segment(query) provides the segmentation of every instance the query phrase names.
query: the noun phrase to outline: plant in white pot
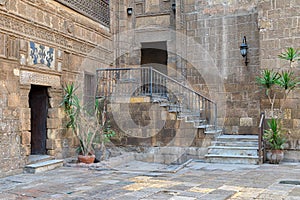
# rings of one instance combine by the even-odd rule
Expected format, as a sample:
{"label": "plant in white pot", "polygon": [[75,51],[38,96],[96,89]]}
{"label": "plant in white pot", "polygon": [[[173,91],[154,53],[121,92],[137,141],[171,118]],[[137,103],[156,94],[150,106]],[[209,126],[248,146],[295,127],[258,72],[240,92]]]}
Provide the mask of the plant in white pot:
{"label": "plant in white pot", "polygon": [[78,97],[75,93],[77,88],[76,89],[73,83],[64,86],[64,93],[65,93],[62,104],[64,105],[65,111],[70,121],[67,123],[67,127],[72,128],[74,135],[78,138],[79,142],[79,147],[77,148],[78,156],[78,161],[86,163],[93,163],[95,159],[95,147],[100,146],[104,158],[105,148],[105,144],[109,139],[111,137],[115,135],[115,131],[111,130],[106,119],[106,114],[104,102],[104,99],[95,100],[94,105],[88,109],[88,107],[82,105]]}

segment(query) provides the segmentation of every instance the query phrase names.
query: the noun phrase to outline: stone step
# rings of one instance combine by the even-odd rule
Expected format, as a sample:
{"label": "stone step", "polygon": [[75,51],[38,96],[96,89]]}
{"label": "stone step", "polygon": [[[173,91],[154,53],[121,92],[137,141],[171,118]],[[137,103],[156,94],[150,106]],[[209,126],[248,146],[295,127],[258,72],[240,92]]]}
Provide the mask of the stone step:
{"label": "stone step", "polygon": [[217,129],[211,128],[213,129],[207,129],[203,132],[207,135],[218,135],[222,133],[224,131],[221,129]]}
{"label": "stone step", "polygon": [[208,153],[205,157],[208,162],[219,163],[242,164],[258,164],[259,159],[257,154],[258,146],[258,135],[221,135],[216,138],[216,141],[211,142],[212,146],[208,147]]}
{"label": "stone step", "polygon": [[186,119],[185,121],[189,123],[194,123],[195,126],[200,125],[201,125],[207,122],[205,119],[201,119],[189,120]]}
{"label": "stone step", "polygon": [[195,128],[200,129],[210,129],[214,127],[214,125],[204,124],[202,125],[194,125]]}
{"label": "stone step", "polygon": [[256,147],[241,147],[223,146],[212,146],[208,147],[208,154],[219,155],[230,155],[241,156],[257,156],[257,152],[258,148]]}
{"label": "stone step", "polygon": [[239,147],[258,147],[258,141],[250,141],[246,142],[240,141],[236,142],[238,141],[213,141],[212,144],[212,146],[224,146]]}
{"label": "stone step", "polygon": [[258,156],[244,156],[226,155],[209,155],[209,154],[205,156],[206,158],[206,162],[214,163],[229,164],[258,164],[259,159]]}
{"label": "stone step", "polygon": [[33,174],[37,173],[51,170],[56,168],[64,166],[63,165],[63,160],[46,160],[48,161],[39,162],[32,164],[26,165],[24,169],[24,173],[29,173]]}
{"label": "stone step", "polygon": [[222,135],[218,137],[217,140],[220,141],[258,141],[258,135]]}
{"label": "stone step", "polygon": [[161,102],[160,105],[160,107],[166,107],[170,106],[170,103],[168,102]]}
{"label": "stone step", "polygon": [[198,117],[199,119],[200,115],[200,112],[180,112],[180,117],[183,118],[194,117]]}
{"label": "stone step", "polygon": [[29,155],[28,160],[28,164],[33,164],[39,162],[47,161],[49,160],[53,160],[54,158],[53,156],[45,155]]}

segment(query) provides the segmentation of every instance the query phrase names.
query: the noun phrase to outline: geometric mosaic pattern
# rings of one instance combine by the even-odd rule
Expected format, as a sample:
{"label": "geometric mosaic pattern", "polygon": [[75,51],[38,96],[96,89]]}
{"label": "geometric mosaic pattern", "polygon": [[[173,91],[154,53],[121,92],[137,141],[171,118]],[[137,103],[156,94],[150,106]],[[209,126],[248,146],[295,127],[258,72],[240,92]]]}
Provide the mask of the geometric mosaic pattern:
{"label": "geometric mosaic pattern", "polygon": [[48,68],[53,69],[55,68],[55,52],[54,48],[51,48],[31,41],[30,40],[29,45],[28,65],[32,66],[33,65],[39,64],[46,65]]}

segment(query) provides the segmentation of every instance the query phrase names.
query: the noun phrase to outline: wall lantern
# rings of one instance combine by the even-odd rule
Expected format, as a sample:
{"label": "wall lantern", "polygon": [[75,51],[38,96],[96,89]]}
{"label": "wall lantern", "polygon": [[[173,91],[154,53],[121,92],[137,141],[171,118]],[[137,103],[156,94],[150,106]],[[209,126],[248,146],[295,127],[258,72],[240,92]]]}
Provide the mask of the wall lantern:
{"label": "wall lantern", "polygon": [[176,4],[174,3],[173,2],[171,7],[173,12],[175,13],[176,11]]}
{"label": "wall lantern", "polygon": [[246,36],[244,36],[243,39],[242,44],[240,46],[240,51],[241,55],[245,58],[245,63],[247,67],[248,62],[247,55],[248,46],[246,40]]}
{"label": "wall lantern", "polygon": [[127,9],[127,15],[130,15],[128,16],[132,15],[133,11],[134,10],[130,7],[128,8]]}

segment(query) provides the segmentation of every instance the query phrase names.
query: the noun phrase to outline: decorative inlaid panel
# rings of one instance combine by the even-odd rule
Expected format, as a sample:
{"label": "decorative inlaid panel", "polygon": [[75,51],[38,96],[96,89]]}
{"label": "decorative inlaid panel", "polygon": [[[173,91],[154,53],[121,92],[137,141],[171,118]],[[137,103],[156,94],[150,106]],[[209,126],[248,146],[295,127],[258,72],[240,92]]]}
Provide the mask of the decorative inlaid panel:
{"label": "decorative inlaid panel", "polygon": [[109,26],[110,22],[109,5],[109,0],[55,0],[67,6],[84,15],[106,26]]}
{"label": "decorative inlaid panel", "polygon": [[38,64],[46,65],[48,68],[53,69],[55,68],[55,52],[54,48],[48,47],[31,41],[29,42],[28,59],[28,65],[32,66]]}

